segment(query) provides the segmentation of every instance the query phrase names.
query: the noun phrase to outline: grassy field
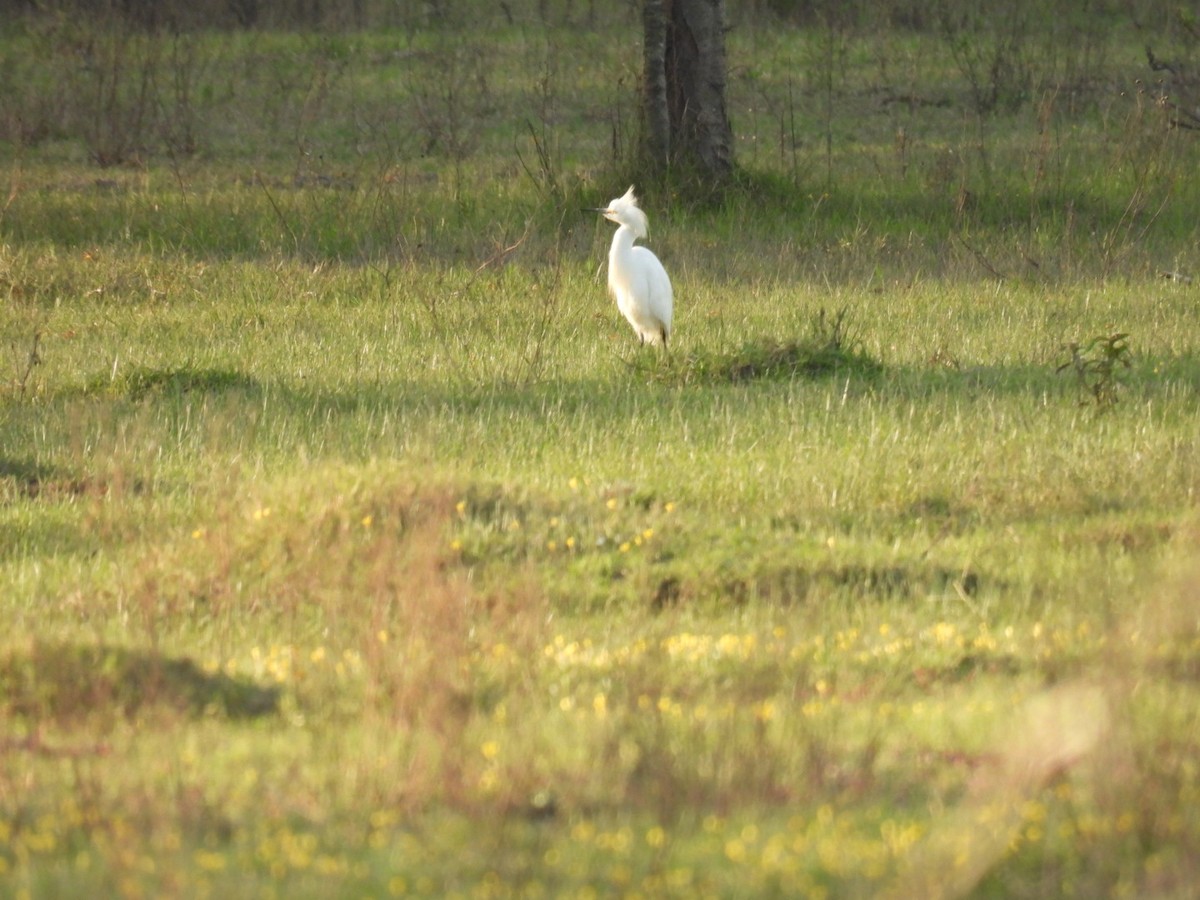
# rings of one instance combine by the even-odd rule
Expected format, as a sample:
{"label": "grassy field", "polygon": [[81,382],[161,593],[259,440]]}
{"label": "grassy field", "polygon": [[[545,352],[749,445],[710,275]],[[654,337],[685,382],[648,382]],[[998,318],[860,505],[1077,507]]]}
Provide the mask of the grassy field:
{"label": "grassy field", "polygon": [[[471,26],[328,35],[263,32],[149,37],[65,22],[8,25],[0,38],[0,65],[14,86],[0,106],[0,336],[0,897],[1190,896],[1199,873],[1200,305],[1196,295],[1200,137],[1170,125],[1175,94],[1146,67],[1145,34],[1112,17],[974,34],[736,22],[730,37],[730,103],[743,171],[725,193],[697,199],[673,184],[642,184],[654,248],[675,280],[676,322],[670,363],[641,348],[603,289],[609,225],[581,212],[625,191],[636,118],[637,20],[629,10],[568,22],[483,16]],[[1189,50],[1166,30],[1159,55]]]}

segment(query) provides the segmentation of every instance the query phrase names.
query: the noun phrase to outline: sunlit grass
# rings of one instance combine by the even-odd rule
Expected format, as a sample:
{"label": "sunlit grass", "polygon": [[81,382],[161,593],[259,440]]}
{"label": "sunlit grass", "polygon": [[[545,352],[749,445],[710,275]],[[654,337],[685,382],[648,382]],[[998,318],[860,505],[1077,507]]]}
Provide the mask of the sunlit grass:
{"label": "sunlit grass", "polygon": [[[589,278],[552,321],[539,370],[527,370],[527,345],[490,343],[517,325],[527,275],[492,281],[488,317],[451,305],[441,318],[377,292],[370,273],[233,270],[212,263],[216,283],[236,285],[231,304],[199,300],[59,303],[36,313],[47,336],[29,396],[7,405],[3,510],[10,645],[44,636],[84,648],[115,643],[191,659],[202,673],[281,691],[278,710],[248,727],[188,706],[150,705],[130,721],[102,704],[95,718],[16,718],[3,752],[41,787],[7,810],[5,870],[33,893],[102,884],[119,893],[451,893],[461,885],[500,896],[612,888],[653,896],[780,892],[815,896],[899,891],[942,851],[962,860],[966,880],[997,864],[995,827],[1004,830],[995,890],[1039,894],[1179,877],[1193,826],[1174,798],[1196,790],[1185,769],[1194,637],[1186,616],[1164,632],[1135,610],[1164,568],[1190,554],[1196,471],[1191,309],[1173,285],[1143,308],[1139,286],[1105,285],[1080,294],[938,285],[870,297],[840,291],[881,371],[702,385],[663,383],[637,354]],[[954,809],[995,771],[1004,724],[1050,684],[1082,678],[1108,683],[1121,783],[1109,792],[1084,768],[963,809],[965,843],[943,851],[935,809]],[[701,285],[681,344],[736,354],[742,333],[805,333],[825,297],[811,288],[736,290]],[[1115,406],[1103,414],[1079,405],[1074,385],[1055,373],[1062,336],[1093,333],[1120,320],[1143,347]],[[1128,658],[1144,681],[1134,705],[1112,660]]]}

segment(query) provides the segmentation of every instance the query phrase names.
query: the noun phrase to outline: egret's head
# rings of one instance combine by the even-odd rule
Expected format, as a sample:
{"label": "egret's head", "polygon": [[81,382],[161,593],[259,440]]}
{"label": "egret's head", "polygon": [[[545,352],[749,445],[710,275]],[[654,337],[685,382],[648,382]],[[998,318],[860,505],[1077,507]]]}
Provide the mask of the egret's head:
{"label": "egret's head", "polygon": [[648,234],[648,220],[645,214],[638,206],[632,185],[623,196],[612,200],[606,208],[598,210],[606,218],[620,225],[627,225],[633,230],[636,237],[646,238]]}

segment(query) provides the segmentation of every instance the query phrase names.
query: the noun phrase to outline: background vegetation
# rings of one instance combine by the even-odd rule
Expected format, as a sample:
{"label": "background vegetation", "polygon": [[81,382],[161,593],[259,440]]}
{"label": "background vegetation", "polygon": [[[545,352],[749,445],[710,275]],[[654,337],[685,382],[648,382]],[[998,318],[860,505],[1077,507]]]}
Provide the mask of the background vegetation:
{"label": "background vegetation", "polygon": [[1197,488],[1200,484],[1196,271],[1195,22],[1156,3],[1024,4],[997,20],[947,4],[751,4],[732,10],[730,100],[742,171],[724,192],[638,182],[678,302],[673,361],[640,351],[602,288],[609,226],[577,211],[624,192],[637,121],[637,12],[582,3],[396,4],[7,4],[0,46],[0,297],[0,894],[15,896],[600,896],[1188,896],[1197,877]]}

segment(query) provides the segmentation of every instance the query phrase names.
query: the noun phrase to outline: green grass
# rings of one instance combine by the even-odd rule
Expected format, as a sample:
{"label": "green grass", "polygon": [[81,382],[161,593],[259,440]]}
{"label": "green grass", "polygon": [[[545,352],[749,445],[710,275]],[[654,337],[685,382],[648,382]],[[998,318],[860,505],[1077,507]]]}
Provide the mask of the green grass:
{"label": "green grass", "polygon": [[[197,155],[167,152],[170,134],[152,133],[136,166],[98,169],[70,114],[0,150],[8,185],[0,233],[0,896],[1185,896],[1196,875],[1197,488],[1200,484],[1200,310],[1195,295],[1196,140],[1115,87],[1142,75],[1141,49],[1088,30],[1093,55],[1066,60],[1025,45],[1033,85],[1022,102],[981,117],[936,32],[883,36],[848,28],[826,108],[822,48],[831,31],[743,27],[731,33],[731,103],[744,171],[723,195],[688,199],[677,185],[645,186],[654,247],[672,275],[678,304],[670,359],[638,345],[602,286],[609,226],[577,212],[627,185],[625,157],[611,158],[614,123],[632,127],[634,61],[614,38],[617,21],[559,31],[526,18],[488,35],[417,30],[317,38],[300,33],[197,37]],[[51,29],[5,35],[2,58],[48,89],[72,75],[38,60]],[[456,112],[436,90],[454,85],[488,102]],[[526,121],[553,152],[541,169]],[[396,90],[413,128],[395,124]],[[497,56],[470,54],[487,37]]]}

